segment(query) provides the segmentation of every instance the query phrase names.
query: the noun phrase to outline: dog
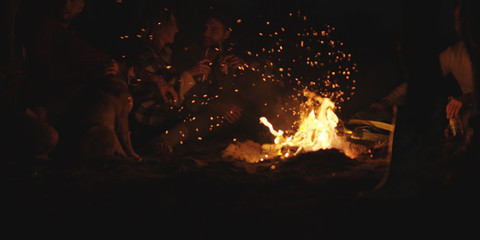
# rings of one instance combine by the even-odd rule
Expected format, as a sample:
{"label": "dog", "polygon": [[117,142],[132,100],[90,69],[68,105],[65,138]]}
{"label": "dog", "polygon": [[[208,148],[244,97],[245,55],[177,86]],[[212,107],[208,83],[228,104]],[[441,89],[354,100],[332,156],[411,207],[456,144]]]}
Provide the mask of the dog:
{"label": "dog", "polygon": [[115,75],[107,75],[93,81],[86,87],[82,91],[74,101],[69,108],[68,120],[65,122],[70,130],[65,132],[71,146],[81,159],[89,159],[103,157],[131,157],[141,162],[141,158],[135,151],[131,140],[129,126],[129,114],[132,109],[133,103],[133,99],[130,93],[125,75],[120,71]]}

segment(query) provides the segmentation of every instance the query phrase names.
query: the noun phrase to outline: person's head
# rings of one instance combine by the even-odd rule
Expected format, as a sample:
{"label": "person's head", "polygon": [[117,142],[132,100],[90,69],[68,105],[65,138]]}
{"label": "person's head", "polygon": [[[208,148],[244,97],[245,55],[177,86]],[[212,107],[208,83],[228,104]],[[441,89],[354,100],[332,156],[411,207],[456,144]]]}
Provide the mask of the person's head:
{"label": "person's head", "polygon": [[178,28],[176,18],[174,12],[166,8],[160,9],[151,9],[142,22],[139,36],[149,45],[159,50],[163,49],[165,45],[169,44],[174,43],[176,33],[178,32]]}
{"label": "person's head", "polygon": [[85,5],[85,0],[57,0],[57,4],[56,9],[58,16],[60,20],[61,21],[65,23],[69,23],[80,13],[81,13]]}
{"label": "person's head", "polygon": [[230,24],[231,26],[231,15],[227,9],[219,6],[210,7],[205,17],[201,39],[202,44],[207,47],[213,47],[217,46],[224,41],[230,37],[231,29]]}

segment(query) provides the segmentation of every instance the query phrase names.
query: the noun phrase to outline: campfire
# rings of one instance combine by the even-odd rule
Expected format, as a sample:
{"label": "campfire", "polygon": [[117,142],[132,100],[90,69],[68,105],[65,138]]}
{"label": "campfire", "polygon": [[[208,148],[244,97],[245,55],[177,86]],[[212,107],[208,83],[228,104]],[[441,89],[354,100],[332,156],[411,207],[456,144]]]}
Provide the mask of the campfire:
{"label": "campfire", "polygon": [[[331,149],[337,149],[348,157],[354,159],[367,150],[365,146],[359,145],[347,140],[351,133],[337,116],[335,112],[341,110],[341,104],[345,104],[355,92],[355,81],[352,77],[353,72],[357,72],[356,63],[352,62],[351,54],[345,51],[343,43],[332,38],[335,28],[329,25],[324,25],[324,29],[318,29],[307,21],[308,18],[299,11],[290,13],[287,20],[287,26],[273,26],[272,22],[267,20],[262,32],[257,35],[274,45],[262,49],[257,56],[262,54],[272,61],[278,68],[277,74],[269,77],[271,79],[281,79],[293,86],[295,93],[287,97],[295,104],[288,106],[282,106],[282,114],[295,118],[294,124],[288,129],[276,129],[273,123],[279,120],[279,114],[276,119],[269,119],[259,116],[260,123],[266,126],[274,138],[273,143],[260,144],[250,141],[232,143],[224,152],[224,157],[231,157],[245,160],[249,162],[257,162],[275,158],[286,159],[303,153]],[[299,29],[304,32],[291,32],[287,29]]]}
{"label": "campfire", "polygon": [[[261,145],[252,141],[247,141],[243,143],[231,144],[224,152],[224,157],[227,156],[244,159],[249,162],[260,162],[269,159],[278,158],[285,159],[303,153],[335,148],[350,158],[354,159],[367,150],[366,147],[352,143],[348,141],[344,130],[339,132],[338,128],[342,128],[338,124],[340,120],[335,113],[335,104],[328,98],[321,97],[310,91],[304,89],[303,96],[307,99],[301,106],[302,112],[297,115],[301,117],[296,122],[297,130],[293,131],[276,130],[266,117],[260,117],[260,122],[268,128],[270,132],[275,138],[273,143],[268,143]],[[286,133],[292,132],[292,135]]]}
{"label": "campfire", "polygon": [[267,152],[266,156],[279,156],[288,157],[303,152],[316,151],[322,149],[329,149],[335,146],[342,146],[338,142],[338,137],[335,129],[336,129],[339,120],[334,111],[335,105],[330,99],[321,97],[310,91],[304,90],[303,94],[308,100],[302,104],[303,111],[300,115],[299,126],[297,131],[293,134],[289,136],[284,134],[285,132],[281,130],[275,130],[271,123],[264,117],[260,118],[261,123],[268,127],[271,133],[276,137],[273,144],[264,144],[262,148],[264,152]]}

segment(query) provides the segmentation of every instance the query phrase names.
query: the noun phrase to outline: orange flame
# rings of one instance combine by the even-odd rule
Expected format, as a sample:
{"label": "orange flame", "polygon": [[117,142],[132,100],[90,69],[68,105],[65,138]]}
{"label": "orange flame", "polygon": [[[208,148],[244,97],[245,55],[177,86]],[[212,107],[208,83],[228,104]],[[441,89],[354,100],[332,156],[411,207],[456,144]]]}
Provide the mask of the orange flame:
{"label": "orange flame", "polygon": [[[270,122],[264,117],[260,118],[261,123],[268,127],[271,133],[276,137],[274,140],[275,145],[271,146],[267,145],[263,146],[264,150],[270,148],[270,151],[276,151],[277,155],[281,155],[285,157],[291,156],[291,150],[295,151],[292,155],[296,155],[301,152],[316,151],[322,149],[328,149],[340,146],[339,139],[337,136],[336,127],[339,120],[336,114],[334,113],[335,105],[329,98],[323,98],[305,89],[304,94],[308,99],[303,105],[304,112],[300,115],[300,122],[298,130],[292,136],[284,136],[284,131],[280,130],[275,130]],[[286,154],[281,151],[286,149]]]}

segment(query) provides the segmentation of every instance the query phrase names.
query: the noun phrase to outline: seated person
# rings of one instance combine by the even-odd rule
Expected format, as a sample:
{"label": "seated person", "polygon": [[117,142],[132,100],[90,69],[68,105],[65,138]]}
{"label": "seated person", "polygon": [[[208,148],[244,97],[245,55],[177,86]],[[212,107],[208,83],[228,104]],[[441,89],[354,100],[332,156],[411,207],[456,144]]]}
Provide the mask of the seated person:
{"label": "seated person", "polygon": [[181,80],[172,67],[170,61],[172,52],[169,44],[173,43],[176,34],[178,30],[174,11],[164,8],[155,7],[148,10],[144,17],[140,22],[140,30],[139,38],[131,42],[133,51],[129,53],[128,66],[130,70],[128,82],[129,88],[134,100],[131,115],[131,126],[133,142],[137,148],[145,145],[151,137],[161,131],[165,130],[165,127],[173,124],[183,119],[179,111],[183,98],[183,94],[178,94],[177,91],[184,92],[185,86],[178,86]]}
{"label": "seated person", "polygon": [[69,145],[72,139],[66,136],[67,132],[77,129],[79,127],[66,119],[69,111],[77,111],[78,109],[71,109],[71,105],[88,86],[94,86],[107,75],[115,75],[118,71],[118,64],[108,53],[94,48],[77,36],[71,24],[76,17],[84,10],[85,0],[70,0],[68,1],[56,1],[29,33],[26,34],[25,43],[27,60],[29,68],[25,86],[24,95],[27,107],[33,110],[31,116],[36,115],[45,120],[55,128],[60,136],[56,150],[63,148],[64,144]]}
{"label": "seated person", "polygon": [[2,38],[2,55],[0,63],[0,107],[3,111],[0,121],[0,130],[5,138],[0,149],[6,159],[23,160],[26,158],[49,159],[49,153],[56,147],[58,140],[58,132],[46,121],[44,112],[36,111],[26,106],[22,86],[26,77],[27,67],[24,54],[25,46],[18,34],[18,30],[23,29],[18,22],[17,14],[19,14],[24,10],[15,4],[9,6],[2,9],[3,16],[7,16],[0,26],[5,30],[5,38]]}
{"label": "seated person", "polygon": [[[231,52],[231,45],[226,44],[231,30],[223,19],[216,15],[217,11],[212,11],[206,18],[203,32],[200,39],[174,52],[171,63],[168,49],[163,46],[155,48],[150,47],[151,51],[146,51],[157,56],[145,58],[145,54],[140,54],[135,65],[137,76],[146,76],[154,82],[161,81],[161,85],[150,83],[143,80],[131,83],[136,101],[134,113],[135,120],[141,125],[155,129],[151,136],[147,136],[148,142],[147,146],[152,146],[149,150],[156,152],[165,150],[172,151],[172,147],[190,140],[205,139],[214,135],[227,126],[237,124],[244,114],[244,109],[251,104],[259,105],[266,102],[254,97],[257,96],[268,97],[268,91],[261,92],[261,85],[256,88],[251,87],[254,79],[259,79],[260,72],[248,71],[246,67],[246,61]],[[146,88],[157,92],[157,94],[142,91],[149,84],[157,88]],[[165,86],[166,92],[170,93],[171,99],[162,94],[161,86]],[[146,45],[155,44],[155,34],[151,34],[154,38],[147,40]],[[258,115],[252,115],[258,125]],[[172,24],[171,20],[161,22]],[[258,93],[253,93],[251,89],[255,89]],[[142,73],[137,69],[144,69]]]}

